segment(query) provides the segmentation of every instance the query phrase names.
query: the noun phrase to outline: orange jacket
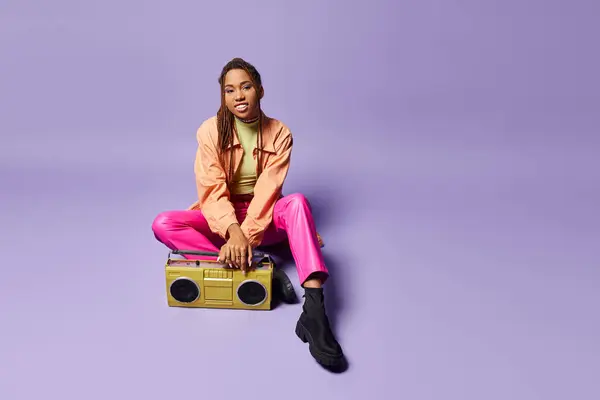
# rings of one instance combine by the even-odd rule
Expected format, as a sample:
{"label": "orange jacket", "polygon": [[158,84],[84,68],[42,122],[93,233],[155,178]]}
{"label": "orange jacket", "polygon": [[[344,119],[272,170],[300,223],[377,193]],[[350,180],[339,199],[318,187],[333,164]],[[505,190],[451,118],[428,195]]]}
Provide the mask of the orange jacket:
{"label": "orange jacket", "polygon": [[[263,144],[262,171],[255,185],[254,196],[249,205],[246,218],[241,224],[241,229],[253,248],[261,243],[264,232],[272,220],[275,203],[280,197],[283,185],[289,169],[293,142],[291,131],[284,124],[277,120],[263,115]],[[218,140],[217,119],[215,115],[203,122],[196,133],[198,145],[194,167],[198,196],[198,200],[188,209],[201,210],[211,230],[225,239],[228,227],[234,223],[238,223],[233,206],[229,199],[230,194],[226,184],[226,173],[229,169],[229,153],[225,153],[225,166],[221,165],[218,155]],[[233,153],[233,171],[237,170],[243,154],[243,149],[239,142],[237,135],[234,135]],[[257,150],[255,145],[253,156],[257,159]]]}

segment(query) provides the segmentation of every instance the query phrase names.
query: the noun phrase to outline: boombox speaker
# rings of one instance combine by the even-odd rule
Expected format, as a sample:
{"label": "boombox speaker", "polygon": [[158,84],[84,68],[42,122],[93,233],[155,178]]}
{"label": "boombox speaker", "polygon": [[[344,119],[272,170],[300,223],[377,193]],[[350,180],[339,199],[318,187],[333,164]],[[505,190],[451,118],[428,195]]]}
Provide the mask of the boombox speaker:
{"label": "boombox speaker", "polygon": [[269,254],[253,251],[255,258],[249,271],[245,275],[241,270],[228,268],[215,260],[190,260],[181,256],[185,254],[201,255],[218,257],[218,253],[188,250],[172,250],[165,265],[167,299],[168,305],[172,307],[205,308],[220,308],[254,310],[271,310],[273,286],[274,262]]}

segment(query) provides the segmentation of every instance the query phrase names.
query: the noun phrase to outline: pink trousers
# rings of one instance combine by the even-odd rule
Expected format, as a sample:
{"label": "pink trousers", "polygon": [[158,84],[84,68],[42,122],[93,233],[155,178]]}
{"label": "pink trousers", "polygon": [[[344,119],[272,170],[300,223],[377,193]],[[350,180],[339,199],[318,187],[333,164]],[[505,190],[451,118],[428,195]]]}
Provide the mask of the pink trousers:
{"label": "pink trousers", "polygon": [[[312,273],[320,273],[322,280],[326,280],[329,274],[324,262],[310,206],[303,194],[292,194],[280,198],[276,203],[274,209],[273,220],[265,232],[261,246],[268,246],[288,240],[291,252],[295,262],[299,279],[302,285]],[[162,212],[154,220],[152,227],[156,239],[172,250],[194,250],[218,252],[225,241],[218,235],[211,231],[206,220],[201,211],[197,210],[176,210]],[[234,201],[233,204],[240,225],[245,218],[249,201]],[[201,256],[185,255],[189,258],[204,258]]]}

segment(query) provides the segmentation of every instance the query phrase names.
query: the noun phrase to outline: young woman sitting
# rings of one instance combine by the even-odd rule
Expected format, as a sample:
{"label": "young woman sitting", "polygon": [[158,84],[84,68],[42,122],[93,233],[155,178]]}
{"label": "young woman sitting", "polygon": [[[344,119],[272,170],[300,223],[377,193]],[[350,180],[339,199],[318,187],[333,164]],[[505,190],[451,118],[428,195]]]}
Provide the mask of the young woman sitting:
{"label": "young woman sitting", "polygon": [[[304,291],[303,309],[296,326],[296,333],[302,341],[309,343],[310,354],[323,366],[337,368],[345,361],[342,349],[331,331],[324,304],[323,285],[329,276],[321,251],[321,245],[308,201],[301,193],[282,195],[282,188],[288,172],[294,140],[289,129],[281,122],[264,114],[260,104],[264,91],[259,73],[254,66],[240,58],[235,58],[225,65],[219,78],[221,93],[221,106],[216,115],[203,122],[196,133],[198,145],[195,163],[195,171],[198,199],[189,209],[162,212],[155,219],[152,226],[156,238],[172,250],[199,250],[219,253],[219,261],[244,271],[251,264],[253,250],[259,246],[268,246],[287,240],[296,265],[298,276]],[[204,258],[187,254],[188,258]]]}

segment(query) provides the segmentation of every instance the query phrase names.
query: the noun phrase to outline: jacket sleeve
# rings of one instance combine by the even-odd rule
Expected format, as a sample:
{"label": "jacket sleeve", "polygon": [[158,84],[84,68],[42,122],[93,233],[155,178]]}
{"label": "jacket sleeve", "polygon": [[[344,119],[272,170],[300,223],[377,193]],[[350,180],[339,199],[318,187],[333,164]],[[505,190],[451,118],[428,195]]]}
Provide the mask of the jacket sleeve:
{"label": "jacket sleeve", "polygon": [[288,132],[276,145],[275,150],[275,154],[271,154],[264,168],[255,185],[254,194],[247,211],[247,215],[240,227],[253,248],[259,245],[262,241],[266,229],[272,221],[274,207],[281,194],[282,187],[287,175],[289,169],[293,144],[292,133]]}
{"label": "jacket sleeve", "polygon": [[219,160],[218,151],[211,134],[211,129],[209,123],[205,122],[200,127],[197,132],[197,138],[198,146],[194,166],[196,183],[200,208],[209,225],[210,229],[225,239],[227,236],[227,230],[231,224],[238,223],[234,208],[229,199],[229,191],[226,184],[226,174]]}

